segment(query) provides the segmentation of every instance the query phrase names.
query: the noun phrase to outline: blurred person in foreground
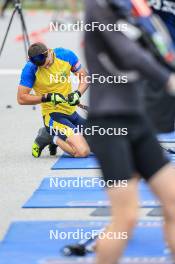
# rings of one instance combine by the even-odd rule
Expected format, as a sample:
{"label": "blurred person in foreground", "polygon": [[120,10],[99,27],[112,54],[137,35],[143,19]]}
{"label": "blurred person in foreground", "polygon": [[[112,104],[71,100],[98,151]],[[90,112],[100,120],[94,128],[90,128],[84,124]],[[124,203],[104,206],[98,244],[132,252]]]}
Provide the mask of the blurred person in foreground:
{"label": "blurred person in foreground", "polygon": [[[62,48],[49,49],[44,43],[34,43],[29,48],[28,52],[29,60],[23,68],[18,89],[17,99],[19,104],[24,105],[35,105],[40,104],[42,109],[42,114],[45,127],[47,131],[51,136],[54,144],[59,147],[64,151],[75,157],[84,157],[88,156],[90,152],[89,147],[85,139],[81,133],[79,133],[79,126],[84,126],[84,119],[76,112],[81,97],[87,89],[89,87],[84,80],[86,78],[87,74],[75,53],[70,50]],[[77,90],[73,91],[70,77],[71,71],[79,80],[79,85]],[[42,150],[36,141],[33,146],[33,155],[36,157],[40,156]],[[31,90],[34,90],[35,94],[31,95]]]}
{"label": "blurred person in foreground", "polygon": [[[175,58],[171,47],[166,48],[159,32],[156,31],[151,11],[145,1],[114,0],[94,1],[86,0],[86,23],[90,24],[96,22],[106,25],[120,25],[126,22],[127,26],[127,31],[104,30],[100,31],[97,27],[95,31],[88,31],[85,35],[85,51],[90,75],[96,74],[107,77],[112,76],[127,76],[128,82],[124,84],[122,83],[109,82],[101,83],[100,80],[91,84],[90,97],[89,127],[97,126],[106,130],[104,136],[97,132],[89,138],[91,148],[99,160],[102,170],[104,179],[106,183],[106,188],[111,204],[112,221],[106,228],[106,238],[98,240],[96,248],[97,256],[97,264],[118,264],[121,257],[134,228],[137,222],[138,210],[138,182],[139,178],[144,178],[160,201],[162,205],[165,223],[164,228],[166,239],[171,250],[174,260],[175,258],[175,240],[174,236],[175,228],[175,177],[174,168],[163,152],[155,136],[155,132],[145,111],[142,99],[142,83],[146,79],[151,82],[156,82],[157,91],[161,90],[165,90],[173,96],[175,95],[175,76],[167,65],[172,66]],[[108,134],[109,128],[115,129],[126,128],[128,132],[126,136],[112,134]],[[110,239],[108,234],[118,235],[118,233],[127,233],[128,239]],[[119,187],[118,182],[123,180],[127,180],[127,188]],[[157,42],[158,40],[164,46],[163,53]],[[170,49],[171,53],[171,58],[166,56]]]}

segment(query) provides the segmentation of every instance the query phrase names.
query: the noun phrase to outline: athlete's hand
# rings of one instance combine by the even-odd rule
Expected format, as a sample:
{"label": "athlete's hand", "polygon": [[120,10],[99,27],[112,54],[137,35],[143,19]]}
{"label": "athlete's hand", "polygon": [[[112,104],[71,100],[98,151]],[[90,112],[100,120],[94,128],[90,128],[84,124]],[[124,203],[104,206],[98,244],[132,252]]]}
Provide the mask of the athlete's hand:
{"label": "athlete's hand", "polygon": [[47,94],[42,97],[42,101],[43,103],[46,102],[51,102],[55,105],[62,103],[65,103],[66,101],[66,100],[62,94],[58,93],[49,93]]}
{"label": "athlete's hand", "polygon": [[81,94],[78,90],[74,92],[73,92],[68,95],[68,101],[69,105],[74,106],[78,105],[80,102]]}
{"label": "athlete's hand", "polygon": [[174,97],[175,95],[175,74],[174,73],[170,75],[167,87],[168,89],[169,94],[173,95]]}

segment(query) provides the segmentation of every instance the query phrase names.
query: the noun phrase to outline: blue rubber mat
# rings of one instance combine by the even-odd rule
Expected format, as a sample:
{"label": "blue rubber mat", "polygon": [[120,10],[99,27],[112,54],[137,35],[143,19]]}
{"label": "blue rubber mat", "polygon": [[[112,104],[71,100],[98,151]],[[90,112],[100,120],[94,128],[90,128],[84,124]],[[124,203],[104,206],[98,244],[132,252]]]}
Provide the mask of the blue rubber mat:
{"label": "blue rubber mat", "polygon": [[[100,176],[92,177],[79,176],[69,177],[64,177],[58,176],[60,177],[47,177],[43,179],[37,190],[46,190],[51,191],[55,190],[57,191],[63,189],[63,190],[68,189],[75,189],[79,190],[84,189],[82,190],[90,189],[90,190],[102,188],[103,189],[105,183],[104,182]],[[140,191],[143,191],[150,190],[149,186],[146,184],[144,180],[141,180],[139,183],[139,187]],[[121,182],[120,185],[122,184]]]}
{"label": "blue rubber mat", "polygon": [[94,155],[91,155],[86,158],[76,158],[65,155],[62,156],[62,157],[58,159],[54,165],[53,165],[51,169],[53,170],[70,169],[99,169],[100,167],[100,166],[97,160]]}
{"label": "blue rubber mat", "polygon": [[[71,155],[65,152],[60,156],[63,157],[73,157]],[[91,152],[89,155],[90,156],[95,156],[95,154]]]}
{"label": "blue rubber mat", "polygon": [[[65,245],[77,243],[79,239],[73,240],[72,237],[72,232],[83,235],[87,232],[92,232],[92,230],[99,230],[105,226],[106,226],[107,222],[97,221],[90,222],[84,221],[79,222],[77,221],[52,222],[44,221],[42,222],[16,222],[11,225],[7,234],[4,240],[0,245],[0,263],[3,264],[78,264],[76,263],[91,264],[90,260],[94,260],[94,254],[90,253],[85,257],[64,257],[61,252],[61,250]],[[168,250],[163,240],[163,235],[161,221],[157,222],[139,222],[137,227],[135,228],[133,236],[129,242],[122,259],[120,263],[140,264],[144,263],[145,264],[172,264]],[[65,235],[64,239],[60,239],[61,233]]]}
{"label": "blue rubber mat", "polygon": [[[85,158],[77,158],[71,157],[67,155],[63,155],[62,157],[58,159],[54,165],[53,165],[51,169],[54,170],[74,169],[100,169],[100,166],[97,160],[94,155],[90,155],[89,157]],[[175,163],[175,155],[169,155],[169,156],[173,163]]]}
{"label": "blue rubber mat", "polygon": [[175,163],[175,154],[171,154],[170,157],[170,158],[174,165]]}
{"label": "blue rubber mat", "polygon": [[[89,188],[85,185],[85,181],[93,179],[89,177],[75,177],[69,178],[60,177],[58,178],[48,178],[44,179],[39,188],[35,191],[30,199],[24,204],[23,208],[95,208],[106,207],[110,206],[108,198],[106,193],[103,188],[99,186],[99,182],[97,180],[97,184]],[[156,207],[160,205],[156,198],[152,193],[147,185],[141,180],[139,187],[139,194],[140,198],[139,207]],[[73,186],[72,180],[77,182],[78,178],[80,179],[79,184],[78,182],[78,187]]]}
{"label": "blue rubber mat", "polygon": [[173,143],[174,142],[175,144],[175,130],[174,132],[168,133],[164,133],[160,134],[157,136],[159,141],[162,142]]}
{"label": "blue rubber mat", "polygon": [[[54,170],[74,169],[100,169],[100,166],[97,159],[96,158],[92,152],[89,157],[85,158],[76,158],[72,157],[67,154],[63,154],[56,162],[52,167],[51,169]],[[175,163],[175,155],[171,154],[167,154],[169,158],[170,158],[173,163]]]}

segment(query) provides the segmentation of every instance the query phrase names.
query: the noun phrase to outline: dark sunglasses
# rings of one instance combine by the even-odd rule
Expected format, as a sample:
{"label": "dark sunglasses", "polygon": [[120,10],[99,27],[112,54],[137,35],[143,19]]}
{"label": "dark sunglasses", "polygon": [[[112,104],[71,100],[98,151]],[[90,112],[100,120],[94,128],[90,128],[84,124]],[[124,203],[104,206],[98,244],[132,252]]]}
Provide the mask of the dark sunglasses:
{"label": "dark sunglasses", "polygon": [[48,51],[47,51],[43,53],[29,58],[30,61],[37,66],[43,66],[45,63],[48,56]]}

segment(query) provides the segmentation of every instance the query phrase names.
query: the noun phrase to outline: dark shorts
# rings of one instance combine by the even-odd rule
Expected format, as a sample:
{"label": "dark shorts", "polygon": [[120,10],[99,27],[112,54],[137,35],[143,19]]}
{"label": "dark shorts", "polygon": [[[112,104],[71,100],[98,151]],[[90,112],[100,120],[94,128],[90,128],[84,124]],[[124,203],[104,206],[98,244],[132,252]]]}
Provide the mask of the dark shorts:
{"label": "dark shorts", "polygon": [[64,140],[65,140],[70,136],[71,136],[76,133],[76,132],[81,131],[81,126],[82,128],[85,123],[85,119],[80,116],[77,112],[75,112],[71,115],[67,115],[56,112],[44,116],[44,123],[48,133],[53,137],[57,136]]}
{"label": "dark shorts", "polygon": [[104,118],[95,118],[89,117],[88,123],[88,127],[97,126],[105,129],[111,128],[115,128],[115,132],[121,134],[128,134],[126,135],[101,135],[98,133],[96,133],[88,139],[91,149],[96,155],[100,163],[105,181],[130,180],[136,172],[140,174],[145,180],[149,181],[151,177],[169,162],[161,148],[156,138],[152,128],[147,118],[141,115],[132,115],[130,116],[119,116]]}

